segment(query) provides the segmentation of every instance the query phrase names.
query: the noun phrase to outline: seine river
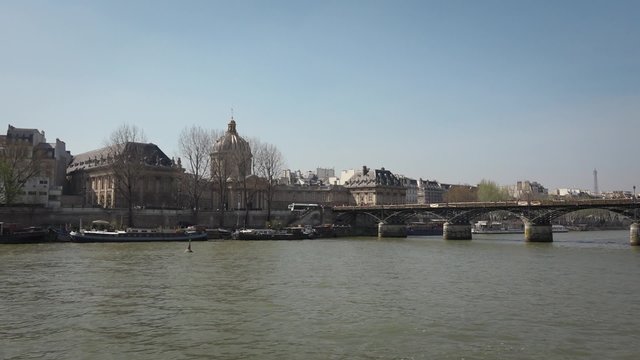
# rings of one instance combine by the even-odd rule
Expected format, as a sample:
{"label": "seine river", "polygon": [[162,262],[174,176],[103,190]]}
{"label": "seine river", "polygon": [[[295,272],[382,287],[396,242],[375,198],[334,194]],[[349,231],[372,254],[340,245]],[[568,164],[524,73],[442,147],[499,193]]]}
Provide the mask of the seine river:
{"label": "seine river", "polygon": [[640,249],[628,246],[629,231],[554,233],[554,244],[526,244],[522,235],[474,235],[473,241],[445,241],[438,237],[419,237],[404,239],[349,238],[324,240],[248,242],[236,241],[193,242],[193,253],[184,253],[185,243],[0,245],[0,359],[639,359],[640,350]]}

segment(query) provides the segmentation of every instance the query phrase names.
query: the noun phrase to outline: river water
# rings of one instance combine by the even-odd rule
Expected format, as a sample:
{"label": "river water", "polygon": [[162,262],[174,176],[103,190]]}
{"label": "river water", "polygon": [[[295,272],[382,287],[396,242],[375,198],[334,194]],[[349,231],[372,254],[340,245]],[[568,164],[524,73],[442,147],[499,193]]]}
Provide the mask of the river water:
{"label": "river water", "polygon": [[436,236],[399,239],[354,238],[296,241],[214,241],[193,243],[193,253],[184,253],[185,243],[0,245],[0,359],[635,359],[640,358],[640,249],[628,246],[629,231],[554,233],[554,244],[526,244],[522,235],[474,235],[473,241],[445,241]]}

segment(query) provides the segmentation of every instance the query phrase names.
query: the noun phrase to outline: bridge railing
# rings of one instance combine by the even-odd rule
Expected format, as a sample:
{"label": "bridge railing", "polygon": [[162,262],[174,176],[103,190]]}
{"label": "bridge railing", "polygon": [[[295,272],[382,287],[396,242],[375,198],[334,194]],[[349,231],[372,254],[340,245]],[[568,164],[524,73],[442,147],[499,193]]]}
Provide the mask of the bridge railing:
{"label": "bridge railing", "polygon": [[547,207],[560,206],[564,207],[569,206],[587,206],[591,207],[602,206],[631,205],[637,204],[633,199],[591,199],[587,200],[515,200],[488,202],[455,202],[422,204],[401,204],[379,205],[342,205],[333,207],[333,211],[344,211],[363,210],[370,209],[374,210],[385,209],[393,210],[408,209],[421,209],[454,208],[485,208],[492,207],[496,208],[526,206],[543,206]]}

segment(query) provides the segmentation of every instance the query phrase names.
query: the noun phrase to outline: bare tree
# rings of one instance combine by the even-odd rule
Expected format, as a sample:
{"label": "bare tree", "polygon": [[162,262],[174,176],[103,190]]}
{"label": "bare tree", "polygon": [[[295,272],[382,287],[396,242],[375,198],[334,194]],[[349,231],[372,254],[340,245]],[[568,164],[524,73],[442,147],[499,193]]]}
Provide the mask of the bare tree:
{"label": "bare tree", "polygon": [[110,166],[113,174],[116,193],[120,195],[127,205],[128,211],[128,225],[134,227],[133,210],[145,165],[144,145],[140,143],[146,143],[146,137],[143,130],[133,125],[124,124],[112,133],[107,142],[108,156],[111,160]]}
{"label": "bare tree", "polygon": [[190,207],[193,211],[194,221],[197,221],[201,198],[207,187],[208,180],[212,178],[211,163],[211,155],[214,142],[219,137],[220,133],[214,130],[206,130],[196,125],[182,129],[179,139],[179,146],[181,157],[182,155],[188,167],[184,179],[186,180],[185,189],[190,203]]}
{"label": "bare tree", "polygon": [[228,159],[224,157],[212,157],[210,164],[212,187],[213,191],[218,193],[218,202],[217,207],[219,214],[219,226],[224,228],[224,221],[225,213],[229,206],[229,198],[227,181],[232,172],[232,165]]}
{"label": "bare tree", "polygon": [[[248,199],[250,198],[248,190],[247,181],[252,172],[251,165],[252,156],[250,143],[238,136],[235,125],[235,121],[232,119],[224,136],[217,140],[212,151],[211,170],[214,189],[219,193],[220,226],[223,226],[224,218],[224,212],[230,208],[231,200],[235,197],[237,201],[237,210],[241,208],[243,203],[246,211],[244,219],[246,225],[246,220],[248,217]],[[238,192],[231,195],[230,190]]]}
{"label": "bare tree", "polygon": [[34,150],[30,143],[21,141],[15,141],[5,138],[3,143],[0,146],[0,203],[9,205],[14,203],[22,191],[25,184],[32,178],[39,175],[43,169],[40,154]]}
{"label": "bare tree", "polygon": [[284,159],[281,153],[275,145],[264,143],[259,145],[255,151],[254,161],[256,174],[266,180],[267,212],[267,221],[270,221],[273,197],[277,183],[277,176],[283,171],[285,164]]}
{"label": "bare tree", "polygon": [[[241,198],[243,202],[242,207],[245,211],[243,221],[243,225],[246,226],[249,218],[249,206],[255,194],[255,185],[251,190],[248,185],[248,179],[252,172],[252,158],[253,156],[251,152],[237,151],[239,152],[234,153],[235,160],[234,160],[237,165],[238,175],[237,181],[240,187],[242,193]],[[248,142],[251,150],[260,141],[254,138],[250,138],[247,142]]]}

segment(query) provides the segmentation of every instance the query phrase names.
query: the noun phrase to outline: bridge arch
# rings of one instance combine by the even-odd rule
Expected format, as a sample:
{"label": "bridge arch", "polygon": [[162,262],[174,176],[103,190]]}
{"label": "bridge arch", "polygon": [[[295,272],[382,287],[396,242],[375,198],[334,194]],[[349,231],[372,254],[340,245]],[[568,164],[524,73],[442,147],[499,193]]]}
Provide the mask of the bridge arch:
{"label": "bridge arch", "polygon": [[338,218],[343,217],[345,213],[359,214],[363,214],[379,222],[390,223],[400,223],[417,214],[427,214],[436,218],[446,219],[449,226],[460,231],[464,236],[459,238],[471,239],[470,230],[471,220],[485,214],[500,210],[511,213],[522,219],[525,224],[525,238],[529,241],[552,241],[551,228],[551,220],[576,211],[588,209],[599,209],[613,212],[631,219],[637,219],[640,206],[634,199],[616,199],[612,200],[597,199],[593,200],[561,201],[552,200],[542,201],[514,201],[428,204],[379,205],[365,207],[353,206],[333,207],[334,214],[338,213]]}

